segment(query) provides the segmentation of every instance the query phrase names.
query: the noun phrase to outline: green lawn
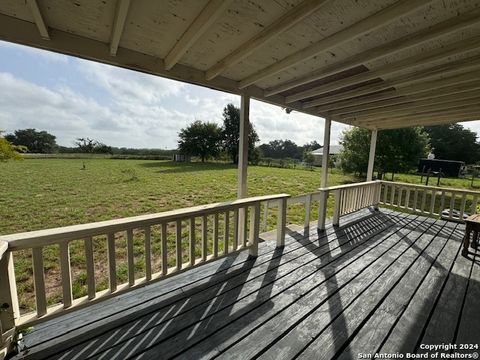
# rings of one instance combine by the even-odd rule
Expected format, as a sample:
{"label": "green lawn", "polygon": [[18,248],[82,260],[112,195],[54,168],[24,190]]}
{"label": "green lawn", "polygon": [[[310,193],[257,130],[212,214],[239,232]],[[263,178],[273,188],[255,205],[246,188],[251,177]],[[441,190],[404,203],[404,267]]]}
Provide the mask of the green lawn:
{"label": "green lawn", "polygon": [[[11,162],[0,164],[2,179],[0,190],[0,234],[28,231],[151,213],[232,199],[236,198],[236,166],[213,163],[197,163],[184,164],[165,161],[94,159],[29,159],[19,162]],[[283,193],[295,195],[314,191],[320,184],[320,169],[309,170],[251,166],[248,171],[248,190],[250,196]],[[23,310],[30,310],[34,307],[31,256],[30,251],[22,251],[14,254],[20,302]],[[49,246],[44,249],[48,301],[52,304],[61,301],[58,246]],[[86,266],[83,253],[83,241],[71,242],[71,255],[74,297],[86,295]],[[96,237],[94,243],[97,289],[107,288],[106,252],[105,237]],[[119,284],[127,280],[126,243],[124,234],[116,234],[117,274]],[[135,264],[137,277],[144,276],[143,245],[142,231],[135,232]],[[304,224],[304,210],[302,206],[289,206],[287,220],[290,223]],[[352,176],[334,172],[329,175],[329,186],[359,181]],[[157,271],[160,265],[158,229],[152,229],[153,263]],[[442,179],[442,185],[468,188],[471,181],[464,179]],[[170,231],[168,242],[169,254],[168,266],[174,266],[174,231]],[[419,177],[412,175],[397,175],[395,180],[419,184]],[[268,229],[275,227],[276,215],[272,210],[268,219]],[[315,203],[312,207],[311,221],[317,217],[317,207]],[[184,248],[188,247],[188,239],[184,238]],[[332,206],[331,202],[327,214],[331,214]],[[436,180],[432,179],[431,184],[436,184]],[[184,223],[185,230],[189,224]]]}

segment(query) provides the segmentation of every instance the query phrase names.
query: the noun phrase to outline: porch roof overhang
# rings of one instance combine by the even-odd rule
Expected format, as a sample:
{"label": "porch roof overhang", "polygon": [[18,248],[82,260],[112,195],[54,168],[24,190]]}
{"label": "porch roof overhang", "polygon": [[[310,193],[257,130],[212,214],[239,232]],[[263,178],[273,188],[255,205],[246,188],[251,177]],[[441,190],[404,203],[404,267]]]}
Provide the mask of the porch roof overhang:
{"label": "porch roof overhang", "polygon": [[0,4],[0,39],[75,56],[238,94],[245,94],[262,101],[347,124],[373,129],[382,129],[447,123],[480,119],[480,0],[285,0],[270,1],[194,0],[177,1],[115,0],[35,1],[2,0]]}

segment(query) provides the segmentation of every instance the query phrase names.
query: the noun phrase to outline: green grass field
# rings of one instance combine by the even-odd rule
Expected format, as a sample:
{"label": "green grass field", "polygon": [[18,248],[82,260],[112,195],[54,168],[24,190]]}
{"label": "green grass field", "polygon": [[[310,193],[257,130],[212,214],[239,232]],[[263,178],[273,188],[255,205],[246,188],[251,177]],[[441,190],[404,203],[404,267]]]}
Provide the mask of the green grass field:
{"label": "green grass field", "polygon": [[[184,164],[167,161],[93,159],[30,159],[0,164],[2,179],[0,191],[0,234],[5,234],[78,224],[164,211],[236,198],[236,167],[232,165],[209,163],[194,163]],[[251,166],[248,171],[248,191],[250,196],[284,193],[295,195],[314,191],[320,184],[320,169],[309,170]],[[29,251],[15,253],[16,277],[22,311],[28,311],[34,308],[31,256]],[[58,258],[59,246],[48,246],[44,250],[48,302],[57,303],[61,301],[60,276]],[[71,257],[73,277],[73,291],[75,299],[86,294],[86,266],[83,253],[83,241],[71,242]],[[98,291],[107,287],[106,258],[106,242],[104,237],[94,238],[94,245]],[[116,242],[118,283],[125,282],[127,278],[126,245],[124,234],[117,234]],[[142,277],[144,273],[142,232],[135,232],[135,257],[136,277]],[[302,206],[289,206],[287,220],[290,223],[304,224],[304,210]],[[352,176],[334,172],[329,175],[329,186],[359,181]],[[442,185],[469,189],[470,181],[466,179],[442,179]],[[158,270],[160,265],[158,233],[152,231],[154,260],[153,264]],[[419,177],[412,175],[397,175],[395,180],[419,184]],[[172,233],[169,238],[169,266],[174,266],[174,238]],[[268,229],[275,227],[275,213],[271,212],[268,221]],[[316,219],[316,206],[312,206],[311,220]],[[187,238],[183,246],[189,246]],[[437,184],[433,178],[431,184]],[[332,209],[329,203],[329,215]]]}

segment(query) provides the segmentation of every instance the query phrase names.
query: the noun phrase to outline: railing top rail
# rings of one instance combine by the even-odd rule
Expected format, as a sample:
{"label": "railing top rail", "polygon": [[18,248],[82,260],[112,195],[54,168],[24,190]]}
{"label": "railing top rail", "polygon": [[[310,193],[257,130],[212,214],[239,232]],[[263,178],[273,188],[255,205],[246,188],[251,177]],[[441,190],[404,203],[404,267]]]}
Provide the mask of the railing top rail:
{"label": "railing top rail", "polygon": [[365,186],[375,184],[377,184],[381,181],[377,180],[372,181],[362,182],[361,182],[335,186],[323,188],[318,188],[317,190],[320,192],[328,191],[332,191],[341,189],[357,187]]}
{"label": "railing top rail", "polygon": [[272,195],[253,197],[180,209],[158,213],[104,221],[49,229],[0,236],[0,244],[7,241],[9,250],[16,250],[41,246],[67,241],[82,239],[87,237],[105,234],[129,229],[145,227],[175,220],[179,218],[186,218],[193,217],[210,213],[226,211],[234,207],[240,207],[252,205],[258,202],[281,199],[291,197],[287,194]]}
{"label": "railing top rail", "polygon": [[480,191],[476,191],[464,189],[445,187],[430,186],[419,184],[415,184],[399,182],[393,182],[389,181],[381,180],[382,183],[408,187],[419,188],[429,190],[445,191],[452,192],[468,194],[475,195],[480,195]]}
{"label": "railing top rail", "polygon": [[3,256],[6,252],[8,248],[8,242],[0,240],[0,261],[3,257]]}

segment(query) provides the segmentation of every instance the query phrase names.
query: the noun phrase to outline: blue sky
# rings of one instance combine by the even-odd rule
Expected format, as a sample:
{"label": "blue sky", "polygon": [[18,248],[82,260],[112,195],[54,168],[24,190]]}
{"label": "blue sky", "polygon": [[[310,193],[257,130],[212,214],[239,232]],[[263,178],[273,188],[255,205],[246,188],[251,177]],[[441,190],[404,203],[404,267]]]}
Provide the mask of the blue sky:
{"label": "blue sky", "polygon": [[[31,128],[48,131],[56,136],[59,144],[71,147],[76,137],[89,137],[113,146],[125,147],[176,148],[178,131],[195,120],[222,122],[222,112],[225,105],[231,102],[239,106],[239,97],[234,95],[205,88],[50,52],[0,41],[0,129],[8,133],[16,129]],[[276,139],[290,139],[300,145],[313,140],[323,143],[324,119],[296,112],[288,114],[279,107],[253,100],[251,104],[251,119],[263,143]],[[331,143],[338,143],[341,133],[347,126],[333,122]],[[479,121],[465,124],[476,131],[480,129]]]}

